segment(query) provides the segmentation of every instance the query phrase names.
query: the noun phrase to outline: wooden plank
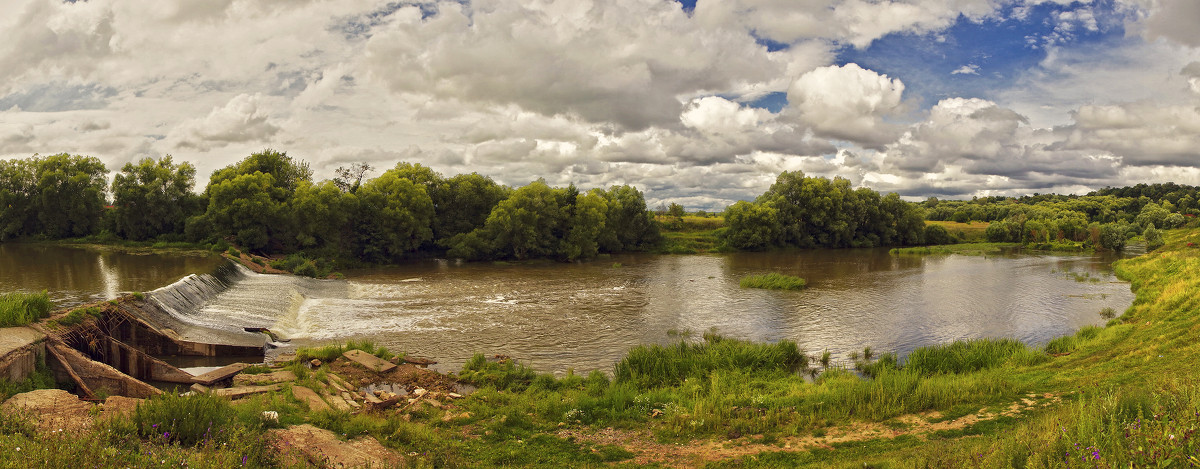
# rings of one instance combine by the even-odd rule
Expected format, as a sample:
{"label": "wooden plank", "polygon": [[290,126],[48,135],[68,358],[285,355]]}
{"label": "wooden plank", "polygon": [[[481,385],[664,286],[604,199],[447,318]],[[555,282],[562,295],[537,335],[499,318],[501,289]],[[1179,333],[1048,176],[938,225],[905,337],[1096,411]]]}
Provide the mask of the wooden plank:
{"label": "wooden plank", "polygon": [[198,376],[194,377],[192,381],[206,386],[210,386],[217,382],[229,379],[251,365],[244,363],[234,363]]}
{"label": "wooden plank", "polygon": [[74,371],[65,355],[66,353],[59,351],[58,347],[66,347],[52,342],[46,349],[58,360],[69,376],[79,388],[84,398],[89,399],[94,398],[94,394],[90,388],[78,374]]}
{"label": "wooden plank", "polygon": [[381,373],[386,373],[396,368],[396,365],[360,350],[350,350],[343,354],[346,358],[367,368],[367,369]]}

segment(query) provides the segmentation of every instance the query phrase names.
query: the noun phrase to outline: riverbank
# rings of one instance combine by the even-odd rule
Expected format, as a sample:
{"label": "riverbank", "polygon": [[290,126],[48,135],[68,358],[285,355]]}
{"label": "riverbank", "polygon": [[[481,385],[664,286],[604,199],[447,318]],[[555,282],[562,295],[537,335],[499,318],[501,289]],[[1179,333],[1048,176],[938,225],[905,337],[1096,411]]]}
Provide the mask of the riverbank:
{"label": "riverbank", "polygon": [[[308,424],[351,439],[369,436],[413,466],[598,465],[608,462],[630,465],[776,467],[781,465],[840,466],[1033,466],[1154,464],[1171,457],[1185,465],[1197,456],[1195,412],[1200,411],[1200,391],[1191,370],[1200,369],[1200,346],[1195,339],[1200,326],[1200,249],[1200,230],[1170,231],[1167,245],[1145,256],[1116,263],[1117,272],[1132,283],[1138,299],[1126,313],[1103,328],[1087,328],[1055,344],[1053,357],[1044,350],[978,344],[931,354],[961,365],[943,371],[900,365],[886,355],[859,353],[857,368],[874,376],[867,381],[832,364],[798,354],[785,345],[752,344],[715,337],[674,346],[636,348],[615,368],[613,377],[600,373],[559,378],[535,373],[509,361],[472,360],[453,378],[479,385],[478,392],[443,407],[423,406],[419,412],[316,411],[290,393],[289,386],[227,404],[239,418],[214,429],[242,438],[177,447],[148,433],[128,432],[129,417],[72,438],[72,445],[6,417],[0,423],[0,444],[60,462],[94,461],[101,465],[151,464],[146,455],[207,468],[221,466],[245,457],[257,466],[285,464],[260,437],[272,429]],[[34,461],[8,450],[0,454],[0,465],[20,465]],[[72,446],[120,456],[98,462]],[[262,421],[262,411],[276,411],[280,423]]]}

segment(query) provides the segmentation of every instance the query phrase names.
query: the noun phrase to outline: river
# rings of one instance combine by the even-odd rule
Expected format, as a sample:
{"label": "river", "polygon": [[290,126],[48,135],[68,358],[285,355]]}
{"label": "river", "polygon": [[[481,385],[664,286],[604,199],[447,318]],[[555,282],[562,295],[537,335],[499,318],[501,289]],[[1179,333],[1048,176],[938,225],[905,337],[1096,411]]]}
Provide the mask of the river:
{"label": "river", "polygon": [[[829,349],[837,359],[865,347],[904,354],[916,347],[978,337],[1011,337],[1034,345],[1103,321],[1098,312],[1107,306],[1122,312],[1134,299],[1128,284],[1113,277],[1110,255],[893,256],[881,248],[678,256],[622,255],[586,263],[461,263],[449,261],[416,262],[400,266],[346,272],[346,280],[319,280],[255,274],[238,267],[221,292],[180,316],[189,323],[236,331],[248,326],[268,327],[292,339],[290,347],[366,338],[391,349],[433,358],[445,372],[456,370],[474,353],[509,355],[544,372],[607,370],[631,348],[640,344],[665,344],[713,330],[727,336],[760,341],[794,340],[810,354]],[[222,261],[218,258],[102,253],[50,245],[0,245],[0,290],[49,290],[60,305],[114,297],[121,292],[153,290],[186,275],[211,273]],[[782,292],[739,288],[738,280],[746,274],[778,272],[807,278],[806,290]]]}

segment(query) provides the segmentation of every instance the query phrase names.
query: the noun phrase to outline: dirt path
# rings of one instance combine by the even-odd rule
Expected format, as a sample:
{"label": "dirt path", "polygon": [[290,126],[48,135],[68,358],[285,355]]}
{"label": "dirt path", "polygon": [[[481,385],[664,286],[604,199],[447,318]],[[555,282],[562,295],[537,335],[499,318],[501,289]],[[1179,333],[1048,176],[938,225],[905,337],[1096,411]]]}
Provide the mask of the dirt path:
{"label": "dirt path", "polygon": [[706,463],[743,457],[765,452],[792,451],[797,452],[820,448],[832,449],[834,444],[911,435],[924,439],[934,432],[963,429],[975,424],[1001,417],[1016,417],[1031,410],[1058,404],[1062,401],[1059,395],[1048,393],[1044,394],[1029,394],[999,412],[989,412],[986,408],[953,420],[943,420],[940,413],[934,412],[898,417],[898,421],[903,424],[901,429],[871,422],[859,422],[844,426],[826,428],[823,436],[798,436],[782,438],[773,444],[764,444],[762,434],[730,440],[697,440],[686,443],[659,443],[650,430],[619,430],[608,428],[598,430],[566,429],[558,431],[556,436],[597,444],[619,446],[634,454],[633,463],[641,465],[656,463],[664,466],[680,468],[696,467]]}

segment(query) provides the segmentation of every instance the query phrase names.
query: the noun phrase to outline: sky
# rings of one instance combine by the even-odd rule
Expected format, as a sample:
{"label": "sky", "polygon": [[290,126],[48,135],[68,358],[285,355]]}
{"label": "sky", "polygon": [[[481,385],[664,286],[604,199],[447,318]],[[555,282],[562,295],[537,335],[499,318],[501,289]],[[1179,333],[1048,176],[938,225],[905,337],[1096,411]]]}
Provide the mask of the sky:
{"label": "sky", "polygon": [[852,184],[913,199],[1085,192],[1104,187],[1169,181],[1200,186],[1200,27],[1200,2],[1192,0],[474,0],[423,2],[356,0],[76,0],[4,0],[0,49],[0,159],[67,153],[98,157],[114,172],[129,162],[166,155],[196,165],[201,190],[211,172],[268,147],[309,162],[317,179],[332,178],[337,167],[365,161],[381,172],[402,161],[427,165],[446,175],[476,172],[515,187],[543,177],[551,185],[591,188],[630,183],[642,190],[651,206],[670,203],[713,211],[763,193],[782,170],[849,179]]}

